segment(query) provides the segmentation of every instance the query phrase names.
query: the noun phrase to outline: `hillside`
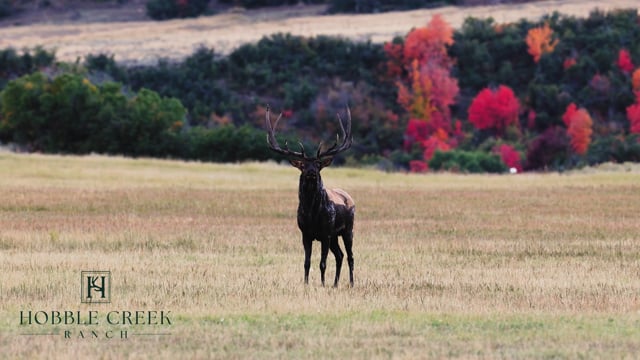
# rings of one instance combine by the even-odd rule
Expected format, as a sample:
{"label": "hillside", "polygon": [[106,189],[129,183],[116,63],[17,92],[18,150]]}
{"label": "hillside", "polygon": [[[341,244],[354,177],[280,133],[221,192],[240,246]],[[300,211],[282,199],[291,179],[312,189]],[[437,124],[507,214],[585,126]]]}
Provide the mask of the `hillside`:
{"label": "hillside", "polygon": [[[25,17],[19,22],[26,25],[14,25],[17,20],[1,22],[3,36],[0,39],[0,48],[12,47],[20,49],[42,45],[49,49],[56,49],[57,58],[64,61],[73,61],[88,54],[110,53],[118,62],[144,64],[155,63],[158,58],[181,59],[193,53],[195,49],[203,45],[214,48],[217,53],[228,53],[242,44],[256,41],[265,35],[283,32],[306,36],[324,35],[341,36],[364,41],[383,42],[391,40],[394,36],[406,34],[411,28],[424,25],[433,14],[440,13],[454,27],[460,26],[465,18],[472,16],[479,18],[493,17],[497,22],[512,22],[522,18],[535,19],[554,11],[577,16],[586,16],[592,9],[639,8],[638,2],[631,0],[612,0],[605,3],[594,0],[554,0],[517,4],[470,7],[445,7],[437,9],[362,15],[344,15],[322,16],[323,7],[313,6],[289,7],[266,11],[249,11],[234,9],[211,16],[194,19],[159,22],[144,21],[142,2],[134,2],[133,13],[121,13],[104,5],[103,9],[76,7],[71,13],[53,12],[44,17]],[[106,21],[106,14],[112,14],[111,18],[119,21]]]}

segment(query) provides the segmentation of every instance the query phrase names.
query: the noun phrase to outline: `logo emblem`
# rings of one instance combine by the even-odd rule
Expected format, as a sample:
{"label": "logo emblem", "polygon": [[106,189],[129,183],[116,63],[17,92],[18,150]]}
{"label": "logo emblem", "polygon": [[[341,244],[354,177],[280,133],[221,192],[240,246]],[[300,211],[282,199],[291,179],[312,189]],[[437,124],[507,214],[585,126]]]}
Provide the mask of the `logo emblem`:
{"label": "logo emblem", "polygon": [[81,303],[110,303],[111,291],[110,271],[81,271]]}

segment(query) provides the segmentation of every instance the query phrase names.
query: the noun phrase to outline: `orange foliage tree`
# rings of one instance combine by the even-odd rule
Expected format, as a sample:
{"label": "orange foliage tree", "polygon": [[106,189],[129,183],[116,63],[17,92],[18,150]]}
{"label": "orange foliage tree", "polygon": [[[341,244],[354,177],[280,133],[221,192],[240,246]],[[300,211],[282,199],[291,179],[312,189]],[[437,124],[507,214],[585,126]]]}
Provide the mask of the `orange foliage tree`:
{"label": "orange foliage tree", "polygon": [[384,50],[388,59],[387,64],[387,74],[392,77],[402,77],[404,69],[410,72],[414,60],[417,60],[419,66],[430,64],[440,66],[449,70],[452,65],[452,61],[448,56],[446,47],[450,46],[454,43],[453,36],[453,29],[439,14],[435,14],[426,26],[414,29],[406,36],[403,43],[385,43]]}
{"label": "orange foliage tree", "polygon": [[451,61],[447,54],[446,46],[450,46],[454,43],[453,36],[453,29],[439,14],[435,14],[426,26],[412,30],[406,37],[403,49],[403,56],[405,60],[405,65],[409,61],[417,60],[421,65],[427,63],[436,63],[440,66],[446,67],[450,67]]}
{"label": "orange foliage tree", "polygon": [[640,68],[639,68],[635,70],[632,75],[632,85],[633,89],[636,93],[640,92]]}
{"label": "orange foliage tree", "polygon": [[567,132],[570,138],[570,143],[573,150],[576,154],[581,155],[585,154],[591,142],[591,136],[593,132],[592,128],[593,122],[588,112],[583,108],[579,108],[572,102],[567,108],[562,118],[564,123],[567,125]]}
{"label": "orange foliage tree", "polygon": [[540,27],[536,27],[529,30],[525,40],[528,47],[528,53],[533,56],[534,62],[538,63],[542,55],[544,54],[553,52],[555,46],[559,43],[557,39],[552,41],[553,30],[550,28],[548,23],[545,23],[545,25]]}
{"label": "orange foliage tree", "polygon": [[[397,64],[399,59],[407,74],[406,78],[397,81],[398,91],[398,101],[410,114],[412,118],[421,119],[428,123],[433,119],[434,113],[438,113],[446,120],[450,120],[450,111],[449,106],[453,104],[459,91],[457,80],[449,76],[453,61],[448,57],[446,47],[453,44],[453,30],[439,15],[435,15],[425,27],[415,29],[408,34],[403,45],[385,46],[389,56],[397,60],[391,64]],[[388,73],[397,73],[398,69],[392,66]]]}

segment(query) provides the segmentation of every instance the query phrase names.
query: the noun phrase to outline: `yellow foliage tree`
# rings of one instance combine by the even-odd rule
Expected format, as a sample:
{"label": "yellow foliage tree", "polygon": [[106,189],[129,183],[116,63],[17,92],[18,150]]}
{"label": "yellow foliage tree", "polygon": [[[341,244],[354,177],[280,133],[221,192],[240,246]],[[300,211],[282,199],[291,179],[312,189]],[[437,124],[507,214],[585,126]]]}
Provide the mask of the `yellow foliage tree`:
{"label": "yellow foliage tree", "polygon": [[411,82],[411,89],[409,90],[403,83],[399,82],[397,84],[399,89],[398,98],[399,103],[405,107],[410,113],[412,117],[425,120],[427,122],[429,122],[432,112],[437,110],[432,102],[432,89],[433,85],[432,81],[429,77],[422,74],[417,60],[413,60],[410,74],[409,75]]}

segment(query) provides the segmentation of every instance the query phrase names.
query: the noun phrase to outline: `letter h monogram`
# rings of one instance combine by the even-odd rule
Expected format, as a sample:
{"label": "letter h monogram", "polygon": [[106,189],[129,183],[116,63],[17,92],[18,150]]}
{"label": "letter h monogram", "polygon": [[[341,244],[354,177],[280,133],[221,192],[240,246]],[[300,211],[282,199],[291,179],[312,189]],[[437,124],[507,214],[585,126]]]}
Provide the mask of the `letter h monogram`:
{"label": "letter h monogram", "polygon": [[110,271],[82,271],[82,303],[110,303]]}

